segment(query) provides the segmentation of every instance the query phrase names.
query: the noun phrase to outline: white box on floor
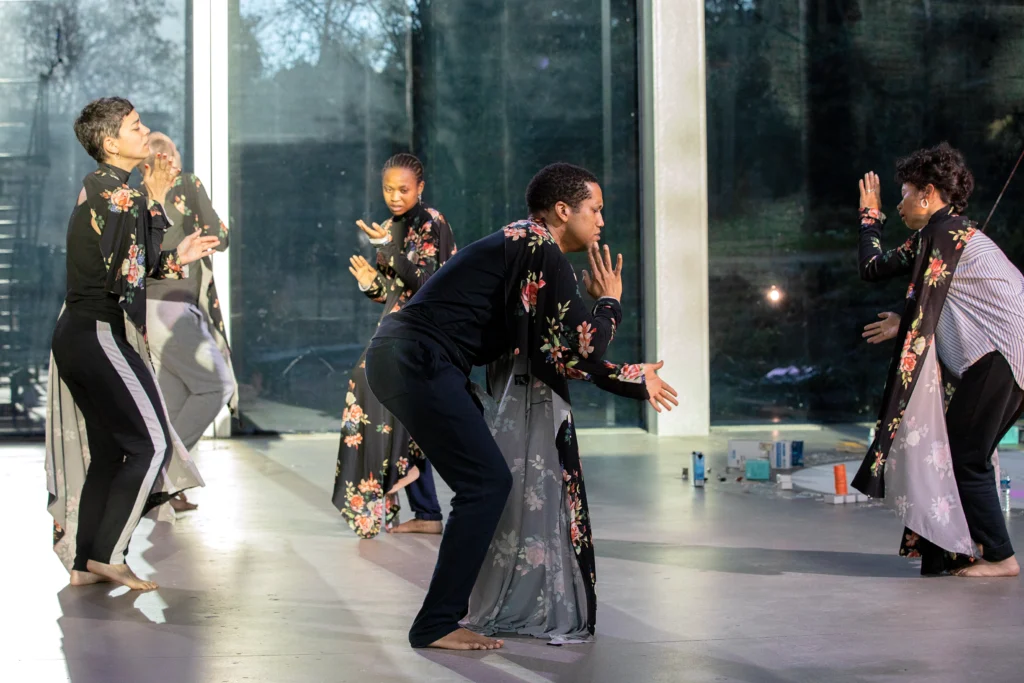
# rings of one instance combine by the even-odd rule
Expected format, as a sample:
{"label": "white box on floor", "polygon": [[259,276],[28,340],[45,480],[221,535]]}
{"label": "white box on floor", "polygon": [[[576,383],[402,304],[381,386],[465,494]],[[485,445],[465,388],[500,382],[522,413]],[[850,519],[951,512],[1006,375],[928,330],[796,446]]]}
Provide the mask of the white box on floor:
{"label": "white box on floor", "polygon": [[772,450],[770,460],[773,469],[790,469],[803,466],[803,441],[777,441],[772,444]]}
{"label": "white box on floor", "polygon": [[865,503],[870,501],[870,497],[864,494],[862,494],[858,493],[857,495],[856,493],[856,501],[859,503]]}
{"label": "white box on floor", "polygon": [[849,494],[845,496],[845,502],[849,504],[850,503],[854,503],[858,502],[856,494]]}
{"label": "white box on floor", "polygon": [[773,449],[773,442],[750,440],[729,440],[728,445],[728,451],[727,468],[744,470],[747,460],[770,460]]}
{"label": "white box on floor", "polygon": [[828,503],[838,505],[845,504],[846,500],[846,496],[836,495],[832,494],[825,497],[825,501]]}

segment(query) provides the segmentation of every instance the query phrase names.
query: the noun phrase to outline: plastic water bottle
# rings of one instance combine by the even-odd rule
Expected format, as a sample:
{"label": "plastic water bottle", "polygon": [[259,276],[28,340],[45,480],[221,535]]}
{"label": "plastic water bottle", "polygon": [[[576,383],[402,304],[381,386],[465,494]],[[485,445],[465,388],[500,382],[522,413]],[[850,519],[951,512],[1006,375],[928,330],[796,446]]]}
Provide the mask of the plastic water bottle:
{"label": "plastic water bottle", "polygon": [[1009,513],[1011,509],[1011,480],[1009,475],[1006,471],[1001,472],[1000,485],[1000,495],[1003,511]]}

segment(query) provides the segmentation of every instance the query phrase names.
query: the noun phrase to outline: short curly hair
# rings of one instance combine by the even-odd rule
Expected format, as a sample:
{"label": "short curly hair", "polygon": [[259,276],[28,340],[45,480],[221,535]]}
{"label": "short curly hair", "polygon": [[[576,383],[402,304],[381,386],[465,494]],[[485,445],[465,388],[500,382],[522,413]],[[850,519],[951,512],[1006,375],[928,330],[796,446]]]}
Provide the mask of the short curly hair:
{"label": "short curly hair", "polygon": [[934,147],[919,150],[897,161],[896,181],[901,184],[908,183],[921,190],[931,183],[939,193],[943,201],[951,205],[957,213],[963,212],[968,204],[968,200],[974,189],[974,178],[965,161],[963,154],[945,141]]}
{"label": "short curly hair", "polygon": [[118,138],[123,120],[135,109],[128,99],[117,97],[108,97],[92,101],[84,107],[74,123],[74,130],[77,138],[87,153],[98,162],[105,162],[103,143],[106,137]]}
{"label": "short curly hair", "polygon": [[567,163],[554,163],[544,168],[535,175],[529,184],[526,193],[526,201],[528,209],[531,214],[552,208],[559,202],[566,202],[575,212],[583,201],[592,196],[587,183],[599,184],[597,177],[586,169]]}

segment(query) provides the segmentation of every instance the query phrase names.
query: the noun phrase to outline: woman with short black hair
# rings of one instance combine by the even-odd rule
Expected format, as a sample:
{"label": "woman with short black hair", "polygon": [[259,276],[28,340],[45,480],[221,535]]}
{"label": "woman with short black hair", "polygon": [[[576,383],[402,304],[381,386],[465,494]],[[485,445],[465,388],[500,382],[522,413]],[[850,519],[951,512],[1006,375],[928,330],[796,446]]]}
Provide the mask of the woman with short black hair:
{"label": "woman with short black hair", "polygon": [[961,576],[1015,576],[1020,573],[1001,509],[993,459],[997,444],[1021,414],[1024,389],[1024,277],[994,242],[962,215],[975,183],[961,153],[945,143],[915,153],[898,161],[896,180],[901,183],[902,200],[896,209],[913,235],[899,248],[883,253],[880,241],[885,216],[881,211],[879,178],[869,172],[860,183],[860,271],[863,279],[874,282],[907,275],[911,277],[904,313],[879,323],[875,341],[894,336],[904,342],[894,351],[873,444],[853,483],[856,488],[895,507],[906,525],[900,554],[922,558],[922,575],[951,572]]}
{"label": "woman with short black hair", "polygon": [[130,171],[150,155],[149,132],[130,102],[122,98],[103,98],[87,105],[74,123],[76,137],[99,167],[84,178],[81,194],[70,218],[67,236],[67,296],[53,335],[47,413],[47,474],[50,512],[54,519],[54,549],[70,572],[72,586],[110,580],[143,591],[157,586],[136,576],[125,562],[128,545],[143,513],[183,490],[203,483],[171,426],[150,362],[145,340],[147,277],[180,278],[187,274],[188,264],[211,254],[219,238],[201,236],[198,231],[184,237],[174,251],[159,250],[167,223],[161,202],[179,172],[165,155],[158,155],[143,173],[144,192],[128,187]]}

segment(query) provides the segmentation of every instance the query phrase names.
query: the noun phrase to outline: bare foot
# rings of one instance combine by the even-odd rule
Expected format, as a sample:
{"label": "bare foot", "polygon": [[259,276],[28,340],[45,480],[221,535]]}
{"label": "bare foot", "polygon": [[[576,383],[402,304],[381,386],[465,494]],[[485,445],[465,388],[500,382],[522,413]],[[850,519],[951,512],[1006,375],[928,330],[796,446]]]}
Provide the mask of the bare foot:
{"label": "bare foot", "polygon": [[191,511],[197,509],[199,505],[189,502],[184,493],[180,493],[169,501],[172,508],[177,512],[182,512]]}
{"label": "bare foot", "polygon": [[464,628],[459,628],[431,644],[430,648],[454,650],[493,650],[502,648],[504,644],[503,640],[492,639],[475,633]]}
{"label": "bare foot", "polygon": [[982,577],[990,578],[999,577],[1017,577],[1020,573],[1020,567],[1015,557],[1012,556],[1005,560],[993,563],[982,561],[977,562],[956,572],[956,576],[973,578]]}
{"label": "bare foot", "polygon": [[391,533],[408,533],[431,534],[442,534],[443,525],[441,521],[437,521],[413,519],[401,524],[392,530]]}
{"label": "bare foot", "polygon": [[75,586],[81,586],[94,584],[104,582],[110,582],[109,578],[86,571],[72,570],[71,572],[70,585]]}
{"label": "bare foot", "polygon": [[106,579],[126,586],[133,590],[148,591],[158,588],[156,583],[142,580],[134,574],[127,564],[111,565],[89,560],[87,564],[87,568],[90,573],[98,575]]}

